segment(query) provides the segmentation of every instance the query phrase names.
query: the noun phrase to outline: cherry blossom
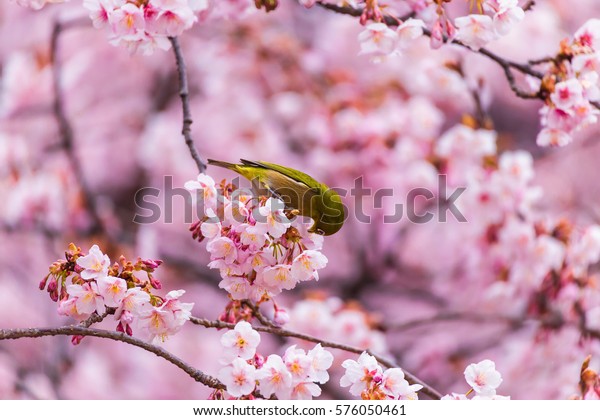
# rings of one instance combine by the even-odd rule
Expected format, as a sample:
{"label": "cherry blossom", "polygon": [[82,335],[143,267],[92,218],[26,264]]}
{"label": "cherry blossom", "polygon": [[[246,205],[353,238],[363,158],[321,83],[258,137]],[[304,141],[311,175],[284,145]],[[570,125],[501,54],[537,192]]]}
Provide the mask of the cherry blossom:
{"label": "cherry blossom", "polygon": [[456,18],[454,23],[455,23],[457,30],[457,34],[456,38],[475,50],[479,50],[485,46],[490,42],[498,38],[494,27],[494,23],[491,17],[486,15],[469,15],[462,17]]}
{"label": "cherry blossom", "polygon": [[260,342],[260,337],[259,333],[255,331],[249,323],[245,321],[239,321],[236,325],[234,329],[225,333],[221,338],[221,343],[225,349],[225,354],[222,359],[226,364],[237,357],[247,360],[253,358],[256,352],[256,349]]}
{"label": "cherry blossom", "polygon": [[473,389],[476,393],[485,396],[495,395],[496,389],[502,383],[502,378],[500,374],[496,369],[494,362],[486,359],[476,364],[471,364],[466,368],[464,373],[466,381]]}
{"label": "cherry blossom", "polygon": [[359,356],[357,361],[350,359],[346,360],[341,364],[345,371],[339,382],[342,387],[350,387],[349,392],[355,396],[359,396],[365,391],[371,387],[374,381],[381,381],[383,377],[383,371],[374,357],[365,352]]}
{"label": "cherry blossom", "polygon": [[226,385],[228,393],[234,397],[240,397],[252,393],[256,386],[257,373],[256,369],[253,365],[249,364],[242,358],[235,358],[230,365],[223,367],[218,374],[218,378]]}
{"label": "cherry blossom", "polygon": [[263,396],[268,397],[273,394],[280,399],[287,397],[292,386],[292,375],[287,369],[287,367],[279,355],[272,354],[268,356],[267,360],[257,372],[256,378],[258,379],[261,393]]}
{"label": "cherry blossom", "polygon": [[393,30],[383,23],[371,23],[366,26],[365,30],[360,33],[358,39],[360,43],[360,54],[371,56],[373,61],[379,61],[384,57],[390,55],[396,51],[397,45],[399,38],[398,33]]}
{"label": "cherry blossom", "polygon": [[[210,204],[198,203],[206,216],[191,226],[192,236],[200,241],[206,240],[206,249],[211,255],[210,268],[219,269],[222,279],[218,286],[228,291],[235,300],[249,299],[259,302],[266,298],[276,296],[284,290],[294,289],[299,282],[318,278],[318,270],[326,267],[327,259],[320,251],[322,244],[321,236],[308,232],[309,224],[298,217],[288,217],[284,203],[276,197],[262,197],[254,199],[243,191],[233,188],[218,200],[223,207],[223,219],[219,220]],[[203,178],[206,186],[215,185],[214,181]],[[195,181],[186,182],[186,187],[192,188]]]}
{"label": "cherry blossom", "polygon": [[77,264],[84,269],[81,273],[81,277],[86,280],[95,279],[106,276],[110,265],[110,261],[107,255],[102,253],[97,245],[93,245],[86,256],[81,257],[77,259]]}
{"label": "cherry blossom", "polygon": [[419,384],[410,385],[405,378],[404,373],[401,368],[391,368],[384,371],[378,363],[375,357],[363,352],[356,361],[349,359],[343,362],[342,365],[346,370],[339,383],[343,387],[350,387],[349,392],[355,396],[359,396],[363,399],[407,399],[414,400],[418,399],[417,392],[424,387]]}
{"label": "cherry blossom", "polygon": [[109,276],[101,277],[97,280],[99,294],[103,297],[105,305],[109,307],[119,307],[126,295],[128,289],[125,280],[117,277]]}
{"label": "cherry blossom", "polygon": [[89,282],[82,285],[76,284],[67,285],[67,293],[72,297],[76,299],[74,304],[78,314],[89,315],[95,312],[101,315],[104,311],[104,299],[99,293],[97,284],[94,282]]}
{"label": "cherry blossom", "polygon": [[410,385],[404,377],[404,372],[399,368],[390,368],[384,372],[382,382],[382,387],[387,396],[392,399],[399,400],[407,399],[414,400],[418,398],[416,393],[424,387],[419,384]]}
{"label": "cherry blossom", "polygon": [[[217,202],[217,191],[214,179],[209,176],[204,174],[199,174],[196,181],[187,181],[184,185],[185,188],[191,191],[199,191],[204,201],[202,203],[205,208],[213,210],[216,208]],[[212,214],[214,215],[214,211]]]}
{"label": "cherry blossom", "polygon": [[318,279],[317,270],[324,268],[328,261],[324,255],[318,251],[314,250],[305,250],[293,260],[291,267],[291,276],[300,280],[301,281],[306,281],[312,278]]}

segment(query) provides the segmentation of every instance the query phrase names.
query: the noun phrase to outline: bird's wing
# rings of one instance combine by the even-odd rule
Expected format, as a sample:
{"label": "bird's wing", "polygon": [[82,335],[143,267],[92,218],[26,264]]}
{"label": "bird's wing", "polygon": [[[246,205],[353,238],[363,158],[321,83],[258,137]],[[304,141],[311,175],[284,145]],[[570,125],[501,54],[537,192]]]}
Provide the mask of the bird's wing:
{"label": "bird's wing", "polygon": [[267,169],[273,170],[290,178],[297,182],[301,183],[305,185],[310,189],[315,189],[315,193],[321,193],[321,184],[310,176],[304,173],[291,168],[272,163],[261,161],[253,161],[242,159],[241,158],[241,162],[245,165]]}

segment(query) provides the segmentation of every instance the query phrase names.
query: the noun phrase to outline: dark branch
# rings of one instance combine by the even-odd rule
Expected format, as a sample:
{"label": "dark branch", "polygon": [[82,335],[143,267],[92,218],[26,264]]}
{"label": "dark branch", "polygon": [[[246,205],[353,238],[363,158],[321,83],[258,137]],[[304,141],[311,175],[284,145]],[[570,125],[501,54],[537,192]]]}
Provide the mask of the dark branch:
{"label": "dark branch", "polygon": [[[502,67],[512,91],[519,97],[526,99],[540,99],[539,92],[527,92],[521,89],[517,86],[513,70],[517,70],[523,74],[531,76],[540,79],[544,76],[542,73],[532,68],[530,65],[516,62],[503,58],[487,49],[483,48],[477,51],[473,50],[459,40],[452,40],[450,43],[480,54],[492,60]],[[320,7],[333,11],[337,13],[344,14],[355,17],[359,17],[363,14],[363,9],[356,8],[349,6],[340,6],[332,4],[317,2]],[[383,23],[392,27],[396,27],[403,20],[389,15],[383,15]],[[432,36],[431,31],[424,29],[423,34],[429,37]],[[530,2],[525,6],[527,9],[531,8],[534,2]]]}
{"label": "dark branch", "polygon": [[[324,340],[306,334],[294,332],[281,328],[263,325],[261,326],[252,326],[256,331],[268,333],[282,337],[295,338],[306,341],[320,344],[324,347],[337,349],[360,355],[365,351],[375,357],[380,364],[388,368],[399,367],[395,363],[375,354],[367,349],[367,350],[356,347]],[[433,399],[439,399],[443,396],[440,392],[420,379],[415,375],[402,368],[406,378],[411,384],[419,384],[424,387],[420,392],[428,396]],[[235,324],[218,321],[212,321],[191,316],[190,321],[194,324],[203,326],[207,328],[226,329],[231,329],[235,328]]]}
{"label": "dark branch", "polygon": [[206,164],[200,156],[195,146],[191,133],[191,126],[193,122],[191,114],[189,96],[189,88],[188,84],[187,71],[178,37],[170,37],[169,39],[172,45],[175,57],[179,79],[179,83],[180,89],[179,93],[182,104],[183,118],[182,135],[183,135],[191,156],[197,166],[199,173],[204,173],[206,170]]}
{"label": "dark branch", "polygon": [[185,372],[196,381],[215,389],[225,389],[225,385],[213,377],[202,372],[189,365],[181,359],[160,347],[154,345],[139,339],[119,332],[88,328],[81,326],[67,326],[55,328],[38,328],[20,329],[0,330],[0,340],[8,340],[26,338],[37,338],[47,336],[88,336],[108,339],[123,342],[143,349],[156,355],[168,361]]}

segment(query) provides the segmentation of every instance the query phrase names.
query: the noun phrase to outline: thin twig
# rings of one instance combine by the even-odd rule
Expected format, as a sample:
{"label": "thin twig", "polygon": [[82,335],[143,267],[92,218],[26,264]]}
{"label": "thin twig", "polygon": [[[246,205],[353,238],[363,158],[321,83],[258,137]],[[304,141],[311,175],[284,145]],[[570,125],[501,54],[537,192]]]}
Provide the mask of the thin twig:
{"label": "thin twig", "polygon": [[59,57],[59,44],[60,36],[65,30],[89,24],[89,19],[84,19],[79,18],[64,22],[56,21],[54,24],[51,37],[50,52],[50,59],[52,66],[52,78],[54,95],[53,112],[57,122],[61,139],[61,146],[64,148],[82,192],[85,203],[92,220],[91,233],[96,233],[102,230],[102,221],[97,209],[96,198],[92,192],[87,181],[82,167],[75,150],[75,144],[73,130],[66,113],[61,82],[61,71],[62,67]]}
{"label": "thin twig", "polygon": [[[539,92],[526,92],[517,86],[513,70],[517,70],[523,74],[542,79],[543,75],[542,73],[534,69],[529,65],[509,60],[502,57],[485,48],[477,50],[473,50],[461,41],[452,39],[451,44],[465,48],[482,55],[496,62],[503,70],[511,89],[519,97],[525,99],[540,99]],[[333,4],[317,2],[316,4],[321,7],[337,13],[344,14],[355,17],[361,16],[364,10],[350,6],[340,6]],[[398,18],[388,15],[383,15],[383,23],[389,26],[394,27],[398,26],[399,22]],[[424,35],[431,37],[432,35],[431,30],[425,29],[423,31]],[[528,10],[532,6],[534,2],[530,2],[525,6]]]}
{"label": "thin twig", "polygon": [[73,325],[64,327],[50,328],[6,329],[0,329],[0,340],[6,340],[26,338],[37,338],[47,336],[88,336],[108,339],[123,342],[141,348],[162,358],[168,361],[185,372],[196,381],[215,389],[225,389],[225,385],[215,378],[202,372],[189,365],[181,359],[160,347],[134,337],[129,336],[120,332],[96,329]]}
{"label": "thin twig", "polygon": [[191,114],[189,96],[189,89],[187,71],[180,44],[177,37],[169,37],[175,57],[179,79],[179,85],[180,89],[179,94],[181,99],[183,115],[182,135],[183,135],[191,156],[197,166],[199,173],[204,173],[206,170],[206,164],[200,156],[195,146],[191,133],[191,126],[193,122]]}
{"label": "thin twig", "polygon": [[439,322],[454,322],[487,323],[501,323],[508,324],[513,327],[517,327],[521,326],[525,323],[524,319],[499,315],[455,312],[448,312],[433,315],[429,317],[419,318],[400,323],[393,323],[383,325],[383,331],[390,331],[399,332]]}
{"label": "thin twig", "polygon": [[101,315],[94,313],[87,319],[81,322],[79,325],[83,327],[88,328],[92,325],[96,323],[98,323],[104,320],[108,315],[116,313],[114,308],[107,308],[107,310]]}
{"label": "thin twig", "polygon": [[[369,350],[324,340],[305,334],[291,331],[286,329],[262,325],[253,327],[256,331],[268,333],[282,337],[295,338],[306,341],[320,344],[324,347],[333,348],[360,355],[364,352],[371,354],[380,364],[388,368],[398,367],[395,363],[375,354]],[[440,392],[420,379],[415,375],[402,368],[406,378],[411,384],[419,384],[423,386],[420,392],[428,396],[433,399],[439,399],[443,396]],[[191,317],[190,322],[207,328],[226,329],[231,329],[235,328],[235,324],[218,321],[212,321],[205,319],[195,317]]]}

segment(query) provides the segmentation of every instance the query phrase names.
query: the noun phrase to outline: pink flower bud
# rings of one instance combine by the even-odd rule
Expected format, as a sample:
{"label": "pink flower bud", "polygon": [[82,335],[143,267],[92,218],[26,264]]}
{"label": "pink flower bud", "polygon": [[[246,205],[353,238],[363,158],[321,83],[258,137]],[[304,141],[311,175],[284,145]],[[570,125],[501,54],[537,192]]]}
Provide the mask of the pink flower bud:
{"label": "pink flower bud", "polygon": [[290,321],[290,318],[288,312],[284,309],[277,308],[275,312],[273,320],[277,325],[282,326],[286,324]]}
{"label": "pink flower bud", "polygon": [[146,259],[148,260],[143,260],[142,262],[147,268],[151,269],[155,269],[159,267],[163,262],[162,260],[156,260]]}
{"label": "pink flower bud", "polygon": [[430,45],[432,49],[439,49],[443,44],[443,28],[441,23],[438,19],[434,24],[431,33],[430,41]]}
{"label": "pink flower bud", "polygon": [[84,337],[85,336],[77,335],[76,335],[71,338],[71,341],[73,345],[77,345],[80,344],[80,343]]}
{"label": "pink flower bud", "polygon": [[130,311],[124,310],[119,318],[120,322],[126,325],[130,324],[133,322],[134,318],[133,314]]}
{"label": "pink flower bud", "polygon": [[150,280],[151,286],[156,289],[158,290],[162,288],[162,286],[161,282],[157,279],[151,277]]}
{"label": "pink flower bud", "polygon": [[257,353],[254,357],[254,363],[257,369],[262,367],[264,365],[265,359],[263,356]]}

